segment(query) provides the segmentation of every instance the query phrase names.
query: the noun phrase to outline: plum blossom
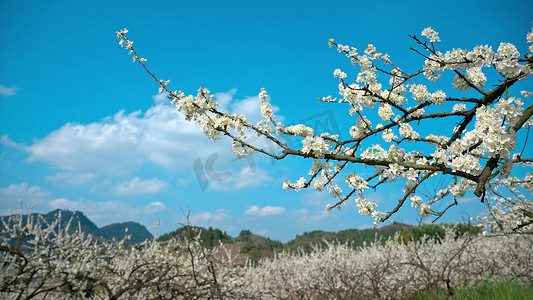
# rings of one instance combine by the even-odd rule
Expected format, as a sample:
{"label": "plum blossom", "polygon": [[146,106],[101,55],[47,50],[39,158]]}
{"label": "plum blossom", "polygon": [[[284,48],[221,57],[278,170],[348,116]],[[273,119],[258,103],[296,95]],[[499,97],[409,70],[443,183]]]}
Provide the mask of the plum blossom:
{"label": "plum blossom", "polygon": [[313,129],[302,124],[297,124],[299,125],[295,125],[284,128],[288,135],[289,134],[294,135],[302,137],[309,137],[313,136],[314,132],[314,130]]}
{"label": "plum blossom", "polygon": [[318,159],[324,158],[324,155],[329,152],[329,147],[327,143],[326,142],[325,143],[323,138],[319,137],[311,137],[307,136],[302,142],[303,146],[302,151],[305,153],[311,153],[311,151],[315,154]]}
{"label": "plum blossom", "polygon": [[427,100],[431,97],[431,94],[427,91],[427,87],[425,85],[419,84],[421,85],[412,85],[410,90],[413,95],[413,98],[419,103],[420,103]]}
{"label": "plum blossom", "polygon": [[432,29],[432,27],[428,27],[424,29],[421,34],[426,37],[431,41],[429,42],[440,42],[440,39],[437,32]]}
{"label": "plum blossom", "polygon": [[391,117],[395,115],[394,114],[390,105],[386,103],[382,103],[379,107],[378,112],[379,117],[383,120],[386,121],[390,120]]}
{"label": "plum blossom", "polygon": [[388,128],[390,129],[385,129],[382,134],[382,139],[388,143],[390,143],[392,141],[397,137],[392,130],[392,129]]}
{"label": "plum blossom", "polygon": [[439,90],[438,89],[435,93],[431,94],[431,100],[434,104],[438,105],[442,105],[446,99],[446,95],[443,91]]}
{"label": "plum blossom", "polygon": [[342,79],[346,78],[347,75],[339,69],[336,69],[334,72],[334,77],[339,77],[337,78]]}
{"label": "plum blossom", "polygon": [[419,137],[419,134],[415,131],[413,129],[408,123],[401,123],[400,125],[399,134],[403,136],[411,139],[415,139]]}
{"label": "plum blossom", "polygon": [[377,207],[377,204],[373,202],[369,201],[364,197],[357,197],[355,200],[357,206],[359,210],[359,213],[363,215],[369,215],[373,212],[375,207]]}
{"label": "plum blossom", "polygon": [[[352,46],[338,44],[332,38],[327,42],[349,58],[351,63],[358,69],[357,76],[350,82],[346,73],[336,68],[332,76],[339,78],[338,86],[339,98],[326,97],[319,100],[336,105],[346,105],[349,114],[357,117],[355,124],[347,126],[348,135],[323,133],[315,135],[316,129],[302,124],[287,126],[276,120],[265,89],[261,89],[259,96],[261,114],[264,119],[252,125],[245,116],[223,111],[208,89],[200,87],[196,95],[186,95],[182,92],[169,90],[168,83],[149,73],[158,82],[160,91],[168,94],[172,104],[187,120],[199,126],[208,138],[215,140],[230,137],[235,156],[243,157],[255,150],[276,159],[283,159],[289,156],[312,158],[313,162],[309,170],[310,180],[300,177],[296,183],[286,180],[282,188],[298,190],[311,186],[320,191],[326,189],[336,202],[326,208],[339,207],[350,197],[355,197],[360,213],[371,216],[376,224],[389,220],[402,206],[406,198],[402,200],[390,211],[376,210],[377,204],[366,200],[362,192],[370,187],[381,189],[392,181],[402,181],[404,197],[412,196],[411,201],[423,217],[440,216],[433,205],[450,198],[455,200],[465,196],[470,191],[487,203],[492,219],[481,222],[493,230],[500,228],[521,231],[528,230],[532,214],[528,215],[528,199],[522,199],[523,194],[531,193],[531,157],[522,157],[528,130],[533,124],[531,104],[510,95],[516,82],[527,80],[533,73],[530,53],[521,58],[516,46],[506,42],[501,43],[495,53],[490,45],[479,45],[470,50],[455,48],[439,51],[433,43],[441,41],[438,33],[429,26],[421,32],[431,44],[412,36],[422,51],[415,50],[426,60],[420,70],[409,73],[385,53],[378,52],[374,45],[368,44],[362,54]],[[422,184],[434,177],[450,179],[432,200],[425,203],[416,198]],[[120,46],[125,48],[135,61],[147,69],[147,61],[139,56],[127,36],[128,30],[116,31]],[[444,73],[451,75],[454,91],[436,90],[427,85],[442,79]],[[261,136],[276,147],[259,148],[248,144],[248,136]],[[302,137],[301,149],[286,141],[292,137]],[[363,165],[368,171],[367,176],[355,175],[354,169]],[[498,78],[484,74],[484,67],[496,69]],[[347,185],[354,190],[343,198],[342,187]],[[504,194],[498,189],[506,189],[513,197],[493,197]],[[525,36],[528,43],[533,44],[533,30]],[[382,121],[374,128],[371,122],[379,117]],[[532,96],[531,92],[521,91],[523,97]],[[386,143],[390,146],[387,152],[383,147]],[[463,93],[472,89],[477,92]],[[517,167],[527,171],[516,171]],[[338,181],[343,175],[346,180]]]}
{"label": "plum blossom", "polygon": [[346,181],[349,187],[353,189],[360,190],[364,190],[368,188],[368,183],[361,177],[352,173],[346,177]]}
{"label": "plum blossom", "polygon": [[462,103],[458,103],[453,106],[453,110],[451,111],[456,112],[465,111],[466,109],[466,105]]}
{"label": "plum blossom", "polygon": [[483,87],[487,79],[486,78],[485,74],[482,72],[480,67],[472,67],[467,70],[467,77],[472,84],[479,87]]}

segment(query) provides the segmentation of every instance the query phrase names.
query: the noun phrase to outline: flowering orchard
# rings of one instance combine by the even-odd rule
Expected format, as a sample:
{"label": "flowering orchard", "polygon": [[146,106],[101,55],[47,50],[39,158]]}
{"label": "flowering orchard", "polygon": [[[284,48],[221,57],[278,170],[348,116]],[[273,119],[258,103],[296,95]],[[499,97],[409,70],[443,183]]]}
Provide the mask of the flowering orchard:
{"label": "flowering orchard", "polygon": [[60,214],[50,225],[40,215],[35,220],[30,217],[25,219],[21,213],[2,220],[3,225],[0,237],[0,261],[2,268],[0,275],[0,299],[191,299],[222,298],[222,291],[217,283],[218,276],[226,277],[225,270],[230,271],[227,256],[221,255],[215,256],[215,251],[206,249],[196,238],[184,243],[175,239],[161,244],[155,240],[146,242],[134,247],[128,245],[128,236],[121,240],[111,242],[97,239],[89,235],[83,234],[80,229],[76,231],[69,230],[72,222],[62,227]]}
{"label": "flowering orchard", "polygon": [[[126,29],[116,32],[121,44],[160,85],[159,92],[166,92],[172,103],[186,119],[197,124],[210,139],[217,140],[224,136],[231,138],[234,155],[240,158],[256,151],[277,159],[295,156],[314,159],[307,175],[293,181],[287,180],[283,185],[284,189],[297,191],[303,188],[313,188],[319,191],[327,191],[333,200],[325,209],[340,208],[349,200],[356,202],[360,214],[372,216],[376,224],[389,220],[407,202],[417,209],[422,217],[439,218],[470,191],[488,206],[489,218],[477,219],[486,227],[507,232],[531,232],[533,228],[533,207],[531,197],[533,186],[533,158],[523,156],[532,124],[533,105],[530,100],[510,96],[516,82],[527,80],[533,73],[533,32],[528,32],[529,53],[522,57],[514,44],[503,42],[494,50],[490,45],[480,45],[470,50],[455,48],[445,52],[438,50],[439,34],[430,27],[422,30],[421,37],[411,36],[417,47],[410,47],[415,55],[425,58],[424,65],[415,73],[407,73],[386,54],[380,52],[370,43],[362,53],[356,48],[340,44],[331,39],[328,44],[347,57],[358,71],[355,81],[349,80],[346,73],[338,69],[332,74],[339,79],[339,98],[326,96],[318,100],[337,105],[345,105],[354,119],[349,139],[340,140],[338,135],[322,133],[302,124],[287,126],[276,120],[265,89],[260,90],[261,114],[263,119],[255,124],[250,123],[245,116],[222,111],[208,89],[200,88],[195,96],[168,89],[168,81],[157,78],[147,67],[147,60],[138,56]],[[388,210],[382,210],[365,196],[365,191],[379,189],[396,180],[403,183],[403,196]],[[449,183],[424,200],[419,191],[424,184],[443,178]],[[447,73],[453,75],[453,89],[447,92],[431,87]],[[452,124],[446,135],[428,134],[423,136],[423,128],[437,124],[441,127]],[[254,146],[248,139],[255,135],[263,137],[278,148]],[[355,172],[356,165],[373,166],[372,175],[364,178]],[[298,136],[302,143],[302,147],[292,148],[285,141]],[[533,96],[531,91],[519,91],[524,98]],[[372,124],[371,119],[381,120],[379,124]]]}
{"label": "flowering orchard", "polygon": [[533,247],[533,235],[458,235],[450,228],[442,239],[424,238],[401,243],[396,238],[355,249],[346,244],[331,244],[315,248],[310,252],[282,253],[273,258],[264,259],[255,264],[240,266],[234,264],[234,256],[223,247],[207,249],[198,237],[190,235],[186,241],[171,240],[163,242],[153,240],[129,247],[127,236],[120,241],[104,241],[68,228],[76,224],[61,225],[59,216],[50,224],[41,217],[24,219],[22,213],[2,220],[2,228],[0,234],[0,299],[393,299],[408,298],[420,292],[452,292],[454,288],[486,282],[512,281],[527,285],[533,284],[533,256],[530,251]]}

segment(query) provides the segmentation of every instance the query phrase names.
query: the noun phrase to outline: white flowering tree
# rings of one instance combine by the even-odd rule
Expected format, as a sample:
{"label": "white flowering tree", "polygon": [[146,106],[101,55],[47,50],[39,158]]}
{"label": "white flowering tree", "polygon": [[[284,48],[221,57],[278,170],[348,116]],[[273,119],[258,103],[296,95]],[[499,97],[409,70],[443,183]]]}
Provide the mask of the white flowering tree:
{"label": "white flowering tree", "polygon": [[[523,157],[529,130],[532,124],[533,105],[518,98],[509,96],[515,83],[528,79],[533,73],[533,58],[530,52],[522,57],[514,44],[501,43],[496,51],[489,45],[477,46],[473,50],[455,49],[443,53],[435,47],[440,40],[437,32],[430,27],[422,31],[422,37],[411,36],[418,48],[411,47],[415,54],[423,57],[425,62],[421,69],[413,73],[408,73],[402,69],[386,54],[379,52],[370,43],[362,53],[355,48],[330,40],[329,45],[346,55],[359,71],[355,80],[349,81],[346,73],[338,69],[333,73],[339,80],[339,98],[323,97],[320,101],[345,104],[355,119],[354,124],[349,130],[350,138],[342,140],[336,134],[318,133],[314,129],[302,124],[288,126],[278,122],[271,108],[266,90],[262,89],[259,94],[263,119],[255,124],[248,121],[245,116],[221,110],[209,90],[201,87],[196,95],[188,95],[168,88],[169,81],[162,80],[149,71],[146,59],[139,56],[127,34],[127,29],[116,32],[121,44],[160,85],[160,92],[166,92],[172,103],[188,121],[196,123],[211,140],[218,140],[224,135],[231,139],[235,156],[242,158],[253,152],[259,152],[279,160],[292,155],[314,159],[308,174],[294,182],[287,180],[283,185],[284,190],[298,190],[311,187],[319,191],[327,190],[334,200],[325,209],[339,208],[350,199],[355,201],[361,214],[372,216],[376,224],[389,220],[409,200],[423,217],[432,216],[436,220],[470,191],[488,205],[490,218],[478,219],[487,227],[508,232],[533,232],[533,207],[531,197],[533,186],[533,158]],[[375,203],[366,198],[365,191],[379,189],[394,181],[404,181],[403,195],[390,210],[380,210]],[[446,178],[448,183],[427,200],[420,197],[420,188],[435,178]],[[447,93],[432,87],[446,71],[453,75],[453,90]],[[249,136],[261,136],[276,147],[263,147],[251,144]],[[447,124],[454,124],[444,136],[425,131],[435,124],[445,128]],[[365,178],[356,173],[356,165],[373,166],[373,174]],[[288,144],[287,139],[299,136],[303,146],[295,148]],[[533,52],[533,32],[527,33],[528,51]],[[521,95],[526,98],[532,96],[531,92],[521,91]]]}
{"label": "white flowering tree", "polygon": [[23,212],[1,219],[0,236],[0,299],[251,299],[388,299],[411,298],[421,292],[443,292],[452,294],[454,289],[466,285],[474,286],[487,281],[494,283],[509,282],[525,285],[533,285],[533,257],[530,252],[533,246],[533,235],[461,235],[449,227],[442,237],[416,239],[400,242],[399,236],[355,249],[349,244],[327,243],[323,246],[316,245],[311,252],[283,252],[275,256],[241,266],[234,264],[231,254],[222,247],[207,250],[198,238],[190,235],[185,241],[174,239],[163,242],[152,240],[134,246],[128,245],[128,237],[118,241],[99,240],[81,232],[69,230],[73,223],[62,224],[60,214],[50,224],[41,216],[22,216]]}
{"label": "white flowering tree", "polygon": [[237,270],[233,269],[232,258],[220,249],[206,249],[198,236],[188,235],[186,242],[175,239],[160,243],[155,239],[132,246],[128,244],[129,239],[127,235],[119,241],[103,240],[83,233],[80,228],[75,231],[69,229],[75,226],[71,219],[66,225],[61,223],[61,214],[57,215],[50,224],[40,215],[24,215],[22,213],[0,218],[0,265],[3,269],[0,273],[0,299],[202,299],[226,299],[231,287],[223,284],[224,278],[233,279]]}

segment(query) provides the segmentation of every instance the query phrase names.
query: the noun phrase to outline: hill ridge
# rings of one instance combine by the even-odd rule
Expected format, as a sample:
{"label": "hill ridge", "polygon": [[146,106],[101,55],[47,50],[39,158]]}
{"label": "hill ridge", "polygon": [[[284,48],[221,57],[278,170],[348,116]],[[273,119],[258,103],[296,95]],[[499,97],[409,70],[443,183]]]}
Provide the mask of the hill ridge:
{"label": "hill ridge", "polygon": [[[28,216],[32,217],[35,221],[35,217],[40,214],[43,218],[45,222],[49,224],[54,221],[58,214],[61,214],[61,220],[60,222],[62,227],[67,226],[70,220],[70,232],[75,232],[79,227],[83,233],[90,234],[96,237],[110,240],[114,237],[119,240],[125,236],[126,232],[126,228],[128,228],[127,234],[131,235],[130,244],[136,244],[148,239],[152,239],[153,235],[147,230],[145,226],[137,222],[129,221],[128,222],[114,223],[104,226],[100,228],[93,222],[81,211],[74,211],[62,209],[56,209],[47,213],[40,213],[22,214],[23,222],[26,222]],[[5,222],[10,217],[8,216],[0,216]],[[3,223],[0,223],[0,229],[3,228]]]}
{"label": "hill ridge", "polygon": [[[309,251],[316,245],[324,245],[328,243],[348,243],[355,248],[369,244],[379,239],[385,240],[397,234],[404,240],[417,239],[424,235],[432,237],[442,237],[444,233],[444,228],[454,226],[453,224],[425,224],[418,226],[395,222],[389,225],[378,228],[354,229],[346,229],[335,232],[316,230],[299,234],[293,239],[285,243],[255,234],[245,228],[235,237],[229,236],[226,232],[216,228],[205,228],[193,225],[185,226],[159,236],[157,240],[163,242],[173,238],[184,240],[188,238],[188,233],[192,236],[198,236],[205,246],[209,248],[218,246],[222,243],[227,248],[235,253],[240,253],[239,257],[244,260],[249,259],[255,260],[272,255],[277,252],[284,251],[296,251],[300,249],[304,251]],[[144,225],[132,221],[109,224],[99,228],[81,211],[74,211],[58,209],[42,215],[46,222],[51,223],[57,215],[61,213],[61,226],[65,226],[71,218],[75,223],[70,225],[72,232],[78,228],[77,222],[83,232],[106,240],[121,239],[125,236],[128,227],[127,235],[131,235],[130,244],[136,244],[154,238]],[[481,229],[469,224],[457,224],[459,232],[478,233]],[[5,221],[8,216],[1,216]],[[31,213],[34,217],[39,213]],[[0,222],[0,228],[4,226]],[[22,217],[27,218],[28,214]]]}

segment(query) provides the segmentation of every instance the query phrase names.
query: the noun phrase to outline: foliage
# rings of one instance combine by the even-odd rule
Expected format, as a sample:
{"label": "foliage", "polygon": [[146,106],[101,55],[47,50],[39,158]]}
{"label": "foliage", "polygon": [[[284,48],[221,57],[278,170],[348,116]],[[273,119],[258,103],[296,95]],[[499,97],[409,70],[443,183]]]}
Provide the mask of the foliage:
{"label": "foliage", "polygon": [[349,229],[340,231],[336,233],[319,231],[306,232],[302,235],[298,235],[294,240],[289,241],[284,249],[294,251],[298,249],[302,249],[306,252],[310,252],[315,245],[319,245],[324,246],[328,243],[346,243],[355,248],[364,246],[372,243],[377,240],[381,241],[385,241],[391,238],[395,238],[400,242],[405,242],[422,238],[439,240],[443,238],[447,229],[453,229],[459,237],[467,234],[476,235],[481,232],[481,228],[470,224],[464,224],[460,223],[454,224],[423,224],[419,226],[415,226],[399,223],[395,223],[390,225],[379,228],[370,228],[361,230],[355,229]]}
{"label": "foliage", "polygon": [[169,233],[164,234],[157,239],[161,242],[172,240],[170,239],[176,239],[182,241],[184,241],[191,238],[190,234],[194,235],[198,235],[199,239],[203,244],[206,247],[210,248],[221,243],[226,243],[232,241],[231,237],[225,231],[223,232],[219,229],[210,227],[207,229],[201,227],[193,226],[182,226],[174,231]]}
{"label": "foliage", "polygon": [[166,233],[158,237],[158,241],[162,242],[167,241],[173,239],[186,240],[188,236],[186,236],[190,233],[197,234],[201,231],[205,230],[206,229],[200,227],[194,226],[182,226],[171,232]]}
{"label": "foliage", "polygon": [[142,242],[146,240],[151,240],[153,237],[151,233],[147,230],[145,226],[135,222],[127,222],[123,223],[117,223],[108,225],[103,227],[99,229],[96,235],[97,236],[110,240],[123,238],[126,231],[131,237],[129,241],[132,244],[137,244]]}
{"label": "foliage", "polygon": [[498,283],[486,282],[482,282],[474,286],[462,286],[455,290],[451,294],[447,292],[433,293],[418,293],[414,296],[403,298],[406,300],[443,300],[447,299],[454,300],[505,300],[530,299],[533,294],[533,286],[524,286],[514,282],[504,282]]}
{"label": "foliage", "polygon": [[400,235],[400,240],[407,241],[415,239],[417,240],[423,237],[438,240],[444,238],[447,229],[453,228],[457,235],[457,236],[461,236],[465,234],[476,235],[481,232],[481,228],[474,226],[471,224],[466,224],[459,223],[455,224],[423,224],[419,226],[414,226],[407,230],[403,229]]}
{"label": "foliage", "polygon": [[250,230],[244,229],[246,230],[241,230],[241,231],[236,239],[236,241],[250,242],[252,241],[251,236],[252,238],[252,232]]}
{"label": "foliage", "polygon": [[219,229],[214,229],[210,226],[207,231],[202,231],[200,235],[200,239],[206,247],[212,247],[212,246],[220,244],[222,242],[231,240],[231,237],[229,236],[224,232],[223,232]]}
{"label": "foliage", "polygon": [[[424,65],[413,73],[408,73],[386,54],[380,52],[370,43],[362,53],[354,47],[340,44],[331,39],[329,45],[345,55],[358,70],[354,80],[338,68],[333,75],[338,78],[339,99],[330,96],[319,98],[320,101],[347,106],[350,114],[356,118],[346,140],[341,140],[338,135],[318,132],[303,124],[287,126],[277,120],[264,88],[259,92],[262,120],[253,125],[245,116],[222,110],[208,89],[201,87],[196,95],[186,95],[181,91],[173,91],[167,88],[169,81],[161,80],[148,70],[146,62],[134,49],[126,29],[116,32],[121,44],[160,85],[160,92],[166,92],[172,103],[186,120],[197,124],[210,139],[217,140],[224,136],[231,138],[235,155],[241,158],[258,151],[275,159],[284,159],[289,156],[312,158],[313,164],[308,173],[294,182],[288,180],[282,185],[285,189],[298,191],[310,187],[330,194],[334,202],[325,209],[339,208],[350,199],[356,201],[360,214],[372,216],[376,225],[389,219],[408,201],[419,211],[421,217],[433,216],[436,220],[470,192],[486,203],[489,211],[489,218],[478,219],[481,224],[492,230],[508,232],[533,232],[533,203],[530,196],[533,186],[533,158],[523,157],[532,153],[525,151],[529,130],[533,124],[533,105],[510,95],[511,89],[517,82],[527,80],[533,73],[533,57],[530,52],[522,57],[514,44],[501,42],[496,51],[490,45],[479,45],[470,50],[456,48],[443,52],[437,48],[440,37],[433,28],[429,27],[420,32],[422,37],[410,36],[418,47],[410,47],[417,54],[425,59]],[[403,194],[391,209],[378,210],[378,204],[366,198],[366,191],[382,189],[396,181],[403,182]],[[425,200],[421,196],[420,187],[435,181],[449,183]],[[452,90],[444,93],[435,82],[442,78],[448,78],[447,74],[453,75]],[[250,138],[255,135],[264,138],[267,146],[253,144]],[[533,53],[533,31],[526,35],[529,51]],[[286,142],[291,138],[301,139],[302,148]],[[357,166],[369,167],[370,172],[357,173]],[[437,126],[444,134],[426,131]],[[533,92],[521,91],[521,95],[526,98],[532,96]]]}
{"label": "foliage", "polygon": [[[197,235],[205,247],[210,248],[218,246],[222,243],[225,247],[229,247],[236,251],[242,256],[256,262],[260,259],[274,256],[281,251],[285,250],[293,252],[298,251],[311,252],[313,248],[317,245],[325,246],[329,243],[336,244],[348,244],[355,248],[367,245],[377,241],[375,240],[385,241],[396,236],[399,242],[403,242],[415,239],[417,240],[424,236],[430,239],[443,237],[446,228],[452,228],[456,231],[458,236],[460,236],[466,233],[475,235],[481,232],[481,229],[471,224],[424,224],[420,226],[414,226],[401,223],[396,223],[379,228],[370,228],[361,230],[355,229],[349,229],[336,232],[328,232],[317,230],[309,232],[305,232],[284,244],[279,241],[275,241],[252,233],[251,231],[246,229],[241,231],[238,236],[233,239],[227,235],[217,239],[213,239],[213,235],[218,237],[223,234],[221,230],[212,228],[206,229],[199,227],[190,227],[190,231]],[[161,242],[175,238],[185,242],[187,227],[185,226],[170,233],[164,234],[157,240]]]}

